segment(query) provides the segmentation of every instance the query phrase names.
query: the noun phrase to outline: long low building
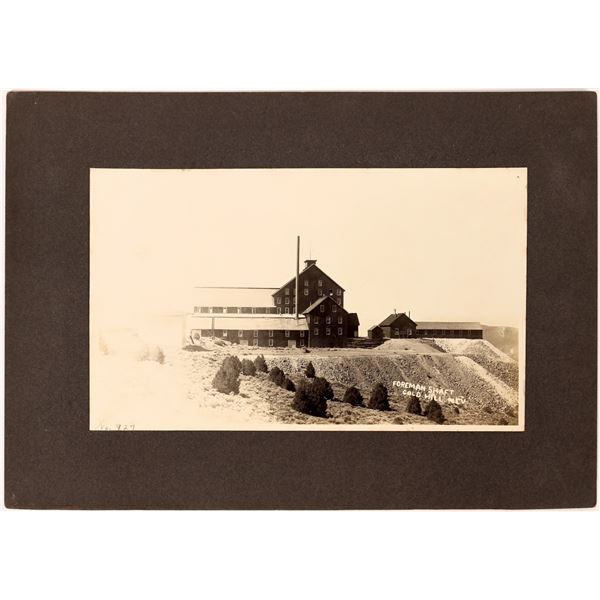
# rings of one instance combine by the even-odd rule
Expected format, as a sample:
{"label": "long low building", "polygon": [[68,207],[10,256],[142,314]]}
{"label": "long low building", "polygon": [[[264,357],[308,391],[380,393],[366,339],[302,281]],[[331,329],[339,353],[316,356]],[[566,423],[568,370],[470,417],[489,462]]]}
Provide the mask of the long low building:
{"label": "long low building", "polygon": [[481,324],[477,322],[418,322],[416,329],[416,337],[423,337],[454,338],[483,339],[483,328]]}
{"label": "long low building", "polygon": [[233,315],[226,315],[202,316],[192,315],[187,319],[192,343],[198,342],[204,337],[213,337],[244,345],[280,347],[303,347],[308,345],[308,325],[307,320],[304,316],[297,319],[292,315],[288,316],[259,317],[237,316]]}
{"label": "long low building", "polygon": [[423,337],[480,339],[483,338],[483,326],[477,322],[415,322],[405,313],[393,313],[381,322],[368,330],[368,335],[371,339]]}

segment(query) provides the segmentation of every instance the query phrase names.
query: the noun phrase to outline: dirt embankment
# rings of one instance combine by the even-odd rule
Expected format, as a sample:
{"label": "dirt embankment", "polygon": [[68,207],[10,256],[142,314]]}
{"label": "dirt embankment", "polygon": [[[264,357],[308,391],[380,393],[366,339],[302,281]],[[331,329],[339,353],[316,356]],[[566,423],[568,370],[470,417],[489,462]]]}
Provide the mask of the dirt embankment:
{"label": "dirt embankment", "polygon": [[[347,387],[355,385],[367,400],[374,384],[381,382],[389,388],[392,411],[385,413],[364,408],[351,407],[338,401],[329,402],[329,424],[426,423],[424,418],[405,413],[406,404],[413,391],[401,387],[400,382],[419,385],[421,389],[421,403],[426,405],[432,387],[435,399],[439,401],[450,424],[517,424],[517,364],[482,340],[438,340],[408,344],[403,340],[395,340],[375,350],[312,350],[309,354],[296,350],[270,350],[229,346],[199,353],[186,353],[193,396],[215,395],[210,385],[210,378],[225,355],[231,353],[250,358],[263,352],[269,367],[278,366],[296,383],[303,379],[308,361],[312,362],[318,375],[326,378],[331,382],[337,399],[341,400]],[[323,423],[322,419],[299,414],[291,408],[292,394],[276,387],[264,378],[242,377],[240,390],[242,403],[255,403],[253,413],[271,421],[286,423]]]}

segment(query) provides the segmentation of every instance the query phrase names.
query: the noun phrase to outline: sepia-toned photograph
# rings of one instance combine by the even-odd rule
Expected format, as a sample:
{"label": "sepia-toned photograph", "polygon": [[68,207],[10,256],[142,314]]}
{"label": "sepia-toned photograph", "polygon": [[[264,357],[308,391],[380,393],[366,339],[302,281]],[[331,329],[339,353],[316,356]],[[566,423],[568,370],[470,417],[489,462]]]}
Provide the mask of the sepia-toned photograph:
{"label": "sepia-toned photograph", "polygon": [[524,431],[527,172],[525,168],[461,169],[90,169],[90,430],[436,430]]}

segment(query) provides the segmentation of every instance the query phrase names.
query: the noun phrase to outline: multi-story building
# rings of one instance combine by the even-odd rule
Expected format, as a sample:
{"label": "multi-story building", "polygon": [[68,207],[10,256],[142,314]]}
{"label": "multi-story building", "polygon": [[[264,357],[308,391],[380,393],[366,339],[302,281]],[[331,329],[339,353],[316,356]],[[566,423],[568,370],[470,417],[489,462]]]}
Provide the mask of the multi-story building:
{"label": "multi-story building", "polygon": [[[195,289],[193,313],[188,317],[189,342],[196,343],[203,337],[219,338],[246,345],[280,347],[303,347],[307,346],[334,347],[345,346],[347,337],[357,337],[359,322],[357,313],[348,313],[344,306],[344,289],[316,265],[317,260],[306,260],[304,269],[299,273],[297,283],[295,276],[279,288],[204,287]],[[296,284],[299,290],[298,313],[296,313]]]}

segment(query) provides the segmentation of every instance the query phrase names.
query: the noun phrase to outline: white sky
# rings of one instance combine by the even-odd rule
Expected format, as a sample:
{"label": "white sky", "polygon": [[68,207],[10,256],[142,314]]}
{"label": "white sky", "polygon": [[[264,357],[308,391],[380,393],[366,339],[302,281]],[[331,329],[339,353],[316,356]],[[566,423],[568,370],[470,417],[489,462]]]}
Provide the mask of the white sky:
{"label": "white sky", "polygon": [[252,170],[155,170],[91,169],[91,317],[97,325],[126,325],[130,319],[156,314],[190,310],[189,293],[194,285],[253,286],[281,286],[295,274],[296,235],[301,235],[301,262],[311,254],[321,268],[346,289],[345,308],[360,315],[361,334],[395,310],[410,311],[414,321],[454,320],[479,321],[488,324],[519,326],[524,323],[526,262],[526,169],[270,169]]}

